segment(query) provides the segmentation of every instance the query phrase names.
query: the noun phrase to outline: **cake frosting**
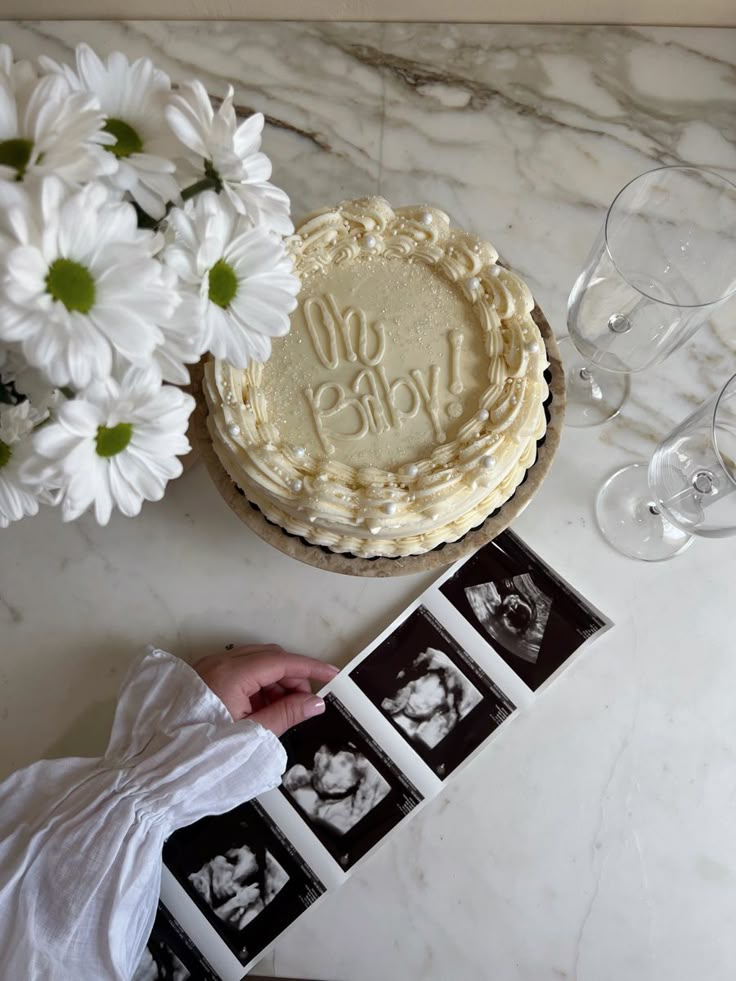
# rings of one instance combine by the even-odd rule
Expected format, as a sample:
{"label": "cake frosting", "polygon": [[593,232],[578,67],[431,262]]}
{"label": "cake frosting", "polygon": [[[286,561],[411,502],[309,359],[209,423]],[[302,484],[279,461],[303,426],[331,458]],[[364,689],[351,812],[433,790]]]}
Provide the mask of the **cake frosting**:
{"label": "cake frosting", "polygon": [[508,500],[536,459],[537,443],[545,433],[546,353],[539,330],[530,315],[535,303],[524,281],[500,264],[494,246],[452,226],[445,212],[426,206],[392,209],[384,199],[372,198],[343,203],[307,217],[287,243],[302,285],[288,335],[274,340],[271,360],[242,371],[216,359],[206,364],[204,385],[210,433],[216,453],[232,479],[270,521],[316,545],[362,557],[413,555],[460,538]]}

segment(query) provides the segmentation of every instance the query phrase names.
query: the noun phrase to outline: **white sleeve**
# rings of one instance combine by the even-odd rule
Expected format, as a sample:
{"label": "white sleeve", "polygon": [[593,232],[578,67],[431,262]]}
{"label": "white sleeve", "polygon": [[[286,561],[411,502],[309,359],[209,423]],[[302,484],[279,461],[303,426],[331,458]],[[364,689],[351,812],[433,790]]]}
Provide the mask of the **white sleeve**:
{"label": "white sleeve", "polygon": [[233,720],[224,705],[185,662],[158,649],[145,655],[133,668],[122,686],[108,749],[102,758],[41,761],[11,775],[0,787],[0,980],[5,981],[70,981],[127,981],[132,976],[152,928],[159,893],[162,843],[174,831],[207,815],[221,813],[278,785],[285,766],[285,753],[277,737],[254,722]]}

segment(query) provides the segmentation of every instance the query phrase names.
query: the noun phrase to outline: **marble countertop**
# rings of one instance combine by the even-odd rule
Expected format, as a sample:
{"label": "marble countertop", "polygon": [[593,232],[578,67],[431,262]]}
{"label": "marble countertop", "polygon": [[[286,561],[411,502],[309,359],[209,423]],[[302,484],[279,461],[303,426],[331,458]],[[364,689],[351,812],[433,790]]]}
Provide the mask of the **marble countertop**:
{"label": "marble countertop", "polygon": [[[264,973],[353,981],[563,981],[730,981],[736,961],[736,838],[733,829],[736,806],[736,669],[731,614],[736,568],[733,541],[701,541],[670,563],[648,565],[619,557],[600,538],[591,515],[596,488],[619,465],[649,455],[660,437],[736,370],[736,308],[733,303],[662,367],[634,379],[631,401],[618,419],[604,428],[566,431],[550,477],[514,528],[616,624],[427,809],[329,900],[300,919],[261,966]],[[262,109],[269,119],[265,146],[298,214],[339,198],[379,192],[395,203],[433,202],[466,227],[486,235],[529,282],[558,335],[564,333],[566,295],[614,193],[629,179],[654,165],[687,161],[736,175],[736,30],[494,26],[66,22],[0,24],[0,35],[19,55],[68,57],[75,41],[151,56],[178,81],[196,74],[218,95],[230,79],[240,107]],[[98,753],[104,748],[117,686],[129,662],[149,640],[189,659],[232,642],[271,640],[343,664],[430,582],[429,576],[363,581],[303,567],[262,543],[231,514],[198,464],[134,522],[118,517],[102,530],[88,518],[66,526],[51,512],[2,533],[0,541],[0,775],[41,756]]]}

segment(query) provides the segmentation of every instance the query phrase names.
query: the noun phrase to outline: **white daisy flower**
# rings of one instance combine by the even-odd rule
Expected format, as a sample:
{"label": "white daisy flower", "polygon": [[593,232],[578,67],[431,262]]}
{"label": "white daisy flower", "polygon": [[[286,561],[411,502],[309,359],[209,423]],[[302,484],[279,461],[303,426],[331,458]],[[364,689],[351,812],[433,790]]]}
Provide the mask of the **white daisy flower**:
{"label": "white daisy flower", "polygon": [[173,95],[166,113],[170,126],[181,142],[196,155],[204,176],[216,190],[225,193],[238,212],[248,215],[256,224],[266,225],[283,236],[294,231],[290,215],[290,202],[286,193],[269,182],[272,169],[270,159],[260,151],[264,118],[261,113],[255,113],[239,125],[233,105],[233,88],[229,85],[226,97],[215,115],[207,91],[197,80],[181,85],[178,95]]}
{"label": "white daisy flower", "polygon": [[133,205],[112,200],[109,190],[97,182],[78,190],[70,189],[54,178],[47,178],[27,192],[14,185],[0,183],[0,237],[5,236],[4,270],[0,278],[0,338],[19,346],[28,362],[43,371],[54,386],[86,387],[92,380],[106,377],[112,370],[114,353],[130,363],[148,360],[163,337],[157,325],[167,322],[179,299],[163,275],[160,263],[152,257],[160,245],[161,237],[138,227]]}
{"label": "white daisy flower", "polygon": [[168,481],[183,472],[180,457],[191,450],[185,431],[195,402],[192,397],[173,386],[161,386],[156,375],[139,368],[130,368],[119,383],[111,379],[93,384],[82,395],[59,406],[52,422],[38,429],[34,436],[35,457],[26,463],[21,476],[31,484],[58,489],[64,521],[74,520],[93,505],[97,522],[106,525],[115,507],[128,517],[138,515],[144,500],[155,501],[162,498]]}
{"label": "white daisy flower", "polygon": [[97,98],[106,117],[103,129],[114,138],[107,149],[117,160],[117,169],[109,177],[110,183],[122,192],[128,192],[145,213],[158,220],[164,215],[167,203],[179,200],[179,187],[174,177],[175,165],[171,160],[180,154],[181,148],[168,126],[164,112],[169,101],[171,85],[167,75],[154,67],[150,59],[141,58],[132,63],[121,52],[113,52],[104,63],[86,43],[76,47],[76,72],[45,57],[39,59],[41,65],[48,71],[62,75],[73,91],[93,93]]}
{"label": "white daisy flower", "polygon": [[248,219],[234,211],[213,192],[206,192],[182,209],[173,209],[168,220],[175,239],[162,250],[161,259],[178,273],[183,302],[176,316],[192,332],[200,327],[200,351],[208,351],[242,369],[252,360],[263,363],[271,354],[271,337],[287,334],[290,326],[289,314],[295,307],[300,284],[293,272],[292,262],[279,238],[260,226],[252,227]]}
{"label": "white daisy flower", "polygon": [[38,513],[40,498],[46,497],[41,486],[33,487],[21,476],[21,471],[33,454],[32,441],[30,437],[16,443],[7,442],[0,435],[0,528],[7,528],[10,523]]}
{"label": "white daisy flower", "polygon": [[58,75],[37,78],[27,62],[13,63],[11,50],[4,44],[0,49],[0,180],[23,181],[25,177],[53,174],[70,182],[83,182],[117,170],[117,160],[104,152],[103,145],[113,138],[102,130],[104,118],[97,99],[92,93],[71,91],[68,81]]}

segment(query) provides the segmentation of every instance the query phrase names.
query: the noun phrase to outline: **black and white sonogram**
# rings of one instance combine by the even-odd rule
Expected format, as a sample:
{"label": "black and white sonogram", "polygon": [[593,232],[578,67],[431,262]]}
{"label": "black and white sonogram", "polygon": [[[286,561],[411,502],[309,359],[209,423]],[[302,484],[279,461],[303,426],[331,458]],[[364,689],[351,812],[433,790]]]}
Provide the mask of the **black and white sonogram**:
{"label": "black and white sonogram", "polygon": [[209,860],[197,871],[190,874],[188,878],[193,887],[222,921],[240,929],[246,926],[269,904],[288,881],[288,875],[266,848],[259,856],[249,845],[241,845]]}
{"label": "black and white sonogram", "polygon": [[421,799],[421,795],[334,695],[327,694],[325,713],[307,721],[282,738],[289,758],[280,789],[307,823],[322,844],[343,869],[348,869],[376,844],[412,810]]}
{"label": "black and white sonogram", "polygon": [[447,656],[442,651],[429,647],[414,658],[411,665],[396,676],[400,686],[396,693],[383,699],[380,706],[410,738],[419,741],[432,748],[442,741],[482,698],[479,691],[455,668]]}
{"label": "black and white sonogram", "polygon": [[132,977],[132,981],[218,981],[218,976],[163,904],[159,904],[152,931],[141,959]]}
{"label": "black and white sonogram", "polygon": [[322,894],[324,886],[258,803],[249,802],[224,815],[205,818],[171,836],[164,848],[164,861],[219,934],[243,964],[262,950]]}
{"label": "black and white sonogram", "polygon": [[509,715],[516,707],[479,667],[427,609],[420,607],[397,627],[395,631],[353,669],[349,676],[439,777],[443,778],[462,763]]}
{"label": "black and white sonogram", "polygon": [[535,690],[555,672],[588,638],[606,626],[606,620],[515,535],[507,531],[477,552],[440,586],[441,591],[531,689]]}
{"label": "black and white sonogram", "polygon": [[475,615],[492,639],[501,643],[513,654],[532,663],[537,663],[552,602],[536,585],[530,573],[523,573],[509,579],[465,587],[465,594]]}

